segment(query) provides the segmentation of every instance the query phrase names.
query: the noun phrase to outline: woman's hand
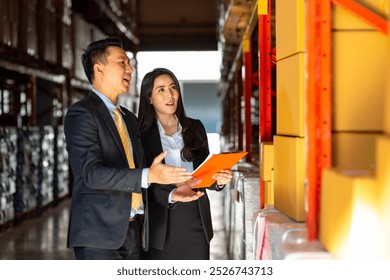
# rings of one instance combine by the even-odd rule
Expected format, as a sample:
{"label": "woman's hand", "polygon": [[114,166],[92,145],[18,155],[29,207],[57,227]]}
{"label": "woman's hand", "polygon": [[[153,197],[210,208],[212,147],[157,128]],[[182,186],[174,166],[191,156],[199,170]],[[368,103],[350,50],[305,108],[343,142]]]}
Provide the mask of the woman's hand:
{"label": "woman's hand", "polygon": [[231,170],[225,169],[226,170],[221,170],[213,175],[212,178],[215,180],[217,180],[217,185],[224,185],[230,182],[232,178],[232,172]]}

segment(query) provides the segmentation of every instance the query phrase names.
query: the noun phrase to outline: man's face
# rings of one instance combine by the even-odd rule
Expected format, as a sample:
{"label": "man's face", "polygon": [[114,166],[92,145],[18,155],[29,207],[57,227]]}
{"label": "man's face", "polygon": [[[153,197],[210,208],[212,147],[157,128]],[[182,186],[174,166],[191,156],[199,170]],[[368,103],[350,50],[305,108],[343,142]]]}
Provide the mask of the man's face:
{"label": "man's face", "polygon": [[100,64],[101,68],[100,79],[101,85],[104,89],[104,93],[108,93],[111,95],[118,95],[129,92],[130,83],[133,70],[130,65],[130,61],[124,50],[119,47],[113,46],[106,49],[109,54],[108,56],[106,64]]}

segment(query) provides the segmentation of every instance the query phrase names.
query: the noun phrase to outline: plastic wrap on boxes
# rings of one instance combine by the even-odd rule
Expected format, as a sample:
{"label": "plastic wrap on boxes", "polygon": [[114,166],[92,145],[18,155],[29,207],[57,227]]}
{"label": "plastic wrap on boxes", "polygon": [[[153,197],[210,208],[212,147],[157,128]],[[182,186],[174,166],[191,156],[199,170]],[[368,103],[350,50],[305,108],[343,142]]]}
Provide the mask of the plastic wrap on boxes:
{"label": "plastic wrap on boxes", "polygon": [[[232,173],[233,177],[230,184],[226,186],[225,205],[225,215],[226,235],[228,242],[228,250],[229,258],[234,258],[233,255],[234,247],[236,247],[236,251],[235,255],[238,259],[238,255],[242,255],[244,248],[242,231],[243,225],[241,226],[241,230],[235,227],[237,218],[237,223],[242,224],[242,217],[236,217],[236,206],[240,207],[238,208],[239,215],[243,215],[243,210],[240,204],[236,205],[236,203],[239,203],[240,195],[237,189],[238,183],[241,178],[242,174],[249,172],[253,172],[258,170],[258,166],[249,163],[241,162],[232,167]],[[236,235],[235,231],[238,231],[238,238]]]}
{"label": "plastic wrap on boxes", "polygon": [[263,260],[277,259],[273,251],[273,241],[271,236],[269,236],[269,228],[273,223],[280,224],[292,221],[288,217],[281,214],[276,210],[272,208],[268,208],[260,211],[254,214],[254,235],[253,239],[254,249],[254,259]]}
{"label": "plastic wrap on boxes", "polygon": [[58,135],[57,136],[57,153],[58,151],[57,158],[57,167],[58,189],[58,197],[60,198],[68,194],[69,192],[68,159],[68,154],[66,150],[64,130],[64,126],[58,126],[57,131]]}
{"label": "plastic wrap on boxes", "polygon": [[14,199],[13,197],[16,190],[16,184],[15,182],[17,170],[17,151],[16,147],[17,139],[17,132],[15,127],[0,127],[0,225],[4,224],[14,219]]}
{"label": "plastic wrap on boxes", "polygon": [[242,174],[242,178],[239,182],[238,189],[242,196],[244,224],[244,237],[243,241],[245,246],[245,259],[249,260],[253,259],[253,215],[255,212],[260,210],[260,180],[258,172],[248,172]]}
{"label": "plastic wrap on boxes", "polygon": [[54,198],[53,192],[55,191],[53,187],[54,182],[57,182],[55,198],[60,198],[69,193],[68,184],[69,180],[68,175],[68,157],[65,146],[63,126],[58,126],[56,131],[52,126],[45,126],[43,127],[0,127],[0,225],[13,220],[17,222],[23,220],[23,214],[32,210],[43,210],[44,206],[52,202]]}
{"label": "plastic wrap on boxes", "polygon": [[308,241],[306,223],[295,222],[285,215],[272,208],[264,209],[254,214],[254,234],[253,238],[254,248],[253,257],[258,260],[262,259],[269,260],[298,259],[328,259],[332,257],[322,246],[318,241]]}
{"label": "plastic wrap on boxes", "polygon": [[[246,163],[237,164],[233,169],[233,177],[231,183],[230,224],[229,254],[231,259],[246,259],[247,246],[251,249],[251,237],[246,237],[246,232],[250,232],[253,226],[252,223],[252,216],[251,212],[253,208],[259,209],[259,175],[258,166]],[[257,184],[254,191],[251,189]],[[247,209],[246,202],[248,205],[249,209]]]}
{"label": "plastic wrap on boxes", "polygon": [[54,159],[54,130],[52,126],[44,126],[41,130],[41,164],[39,177],[40,185],[40,195],[39,193],[40,198],[39,200],[40,206],[44,206],[48,204],[53,201],[53,193]]}
{"label": "plastic wrap on boxes", "polygon": [[24,130],[24,152],[23,150],[25,160],[24,163],[24,170],[23,175],[24,179],[23,194],[24,207],[24,211],[28,211],[34,209],[37,205],[36,199],[38,187],[38,173],[40,145],[40,136],[38,127],[29,127]]}
{"label": "plastic wrap on boxes", "polygon": [[226,239],[228,242],[228,258],[231,258],[230,251],[231,253],[230,243],[231,245],[231,233],[232,229],[231,225],[232,225],[231,221],[233,216],[232,211],[233,213],[232,198],[232,191],[234,187],[234,183],[233,185],[235,173],[233,171],[233,178],[230,184],[226,185],[226,186],[223,192],[224,194],[224,212],[225,232]]}
{"label": "plastic wrap on boxes", "polygon": [[244,231],[245,227],[244,218],[244,204],[242,200],[242,194],[239,189],[240,185],[240,181],[242,180],[242,174],[240,174],[234,187],[233,193],[236,198],[232,202],[233,209],[232,214],[233,214],[232,218],[232,222],[231,243],[232,258],[237,260],[243,260],[245,257],[245,248],[243,240],[244,240]]}

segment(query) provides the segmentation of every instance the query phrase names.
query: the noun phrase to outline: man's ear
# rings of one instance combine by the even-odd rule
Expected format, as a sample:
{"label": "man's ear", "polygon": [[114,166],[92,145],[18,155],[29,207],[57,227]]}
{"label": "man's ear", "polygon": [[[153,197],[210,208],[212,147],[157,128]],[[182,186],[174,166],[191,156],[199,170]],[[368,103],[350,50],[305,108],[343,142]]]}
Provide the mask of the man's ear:
{"label": "man's ear", "polygon": [[103,75],[103,65],[98,63],[96,63],[95,65],[94,63],[93,70],[94,68],[94,73],[95,77],[101,76],[100,77]]}

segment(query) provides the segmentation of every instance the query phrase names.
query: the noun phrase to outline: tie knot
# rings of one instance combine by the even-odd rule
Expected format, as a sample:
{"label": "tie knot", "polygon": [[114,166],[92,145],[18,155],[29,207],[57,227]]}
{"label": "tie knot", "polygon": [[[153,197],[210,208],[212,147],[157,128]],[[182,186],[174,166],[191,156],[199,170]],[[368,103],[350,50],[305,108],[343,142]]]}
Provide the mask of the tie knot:
{"label": "tie knot", "polygon": [[114,113],[116,117],[120,116],[120,112],[118,108],[115,108],[114,111]]}

